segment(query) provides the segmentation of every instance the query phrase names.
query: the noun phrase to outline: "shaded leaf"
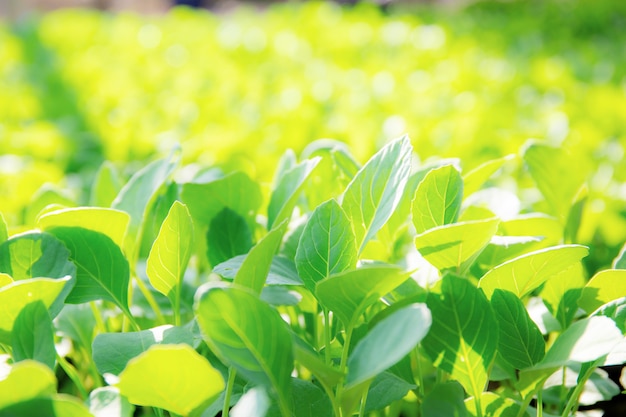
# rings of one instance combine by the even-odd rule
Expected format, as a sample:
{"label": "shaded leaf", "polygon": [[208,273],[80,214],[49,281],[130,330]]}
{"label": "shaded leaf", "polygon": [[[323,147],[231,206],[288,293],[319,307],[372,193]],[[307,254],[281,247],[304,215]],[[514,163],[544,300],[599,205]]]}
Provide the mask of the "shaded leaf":
{"label": "shaded leaf", "polygon": [[[329,398],[323,390],[309,381],[296,378],[291,378],[292,388],[292,402],[294,407],[292,416],[297,417],[308,417],[329,416],[333,415],[332,405]],[[275,404],[268,411],[266,417],[276,417],[280,416],[280,411]],[[247,416],[252,414],[247,414]]]}
{"label": "shaded leaf", "polygon": [[545,304],[549,310],[559,322],[563,329],[567,328],[574,319],[579,309],[578,304],[578,300],[583,288],[587,282],[584,269],[582,262],[578,262],[565,270],[555,275],[545,283],[541,292],[541,297]]}
{"label": "shaded leaf", "polygon": [[56,394],[46,398],[37,398],[22,402],[13,404],[0,410],[0,417],[30,417],[34,416],[41,417],[93,417],[85,406],[76,398],[72,396],[64,394]]}
{"label": "shaded leaf", "polygon": [[468,414],[464,401],[465,395],[463,388],[457,381],[451,381],[438,384],[434,386],[424,399],[421,405],[421,411],[423,416],[434,417],[466,417]]}
{"label": "shaded leaf", "polygon": [[55,320],[55,326],[58,332],[71,339],[78,344],[86,349],[91,357],[91,347],[94,335],[94,331],[96,322],[91,307],[87,304],[72,305],[70,304],[65,306]]}
{"label": "shaded leaf", "polygon": [[15,362],[31,359],[35,360],[47,366],[51,369],[54,369],[56,357],[56,353],[53,330],[53,324],[45,304],[40,300],[26,305],[20,312],[16,318],[13,327],[11,338],[12,355]]}
{"label": "shaded leaf", "polygon": [[[382,409],[405,397],[409,390],[416,388],[416,385],[410,383],[390,372],[382,372],[374,378],[369,388],[365,406],[365,413]],[[325,415],[331,415],[330,413]]]}
{"label": "shaded leaf", "polygon": [[306,368],[324,385],[329,388],[334,387],[339,383],[344,376],[337,368],[325,363],[323,359],[319,357],[318,353],[304,341],[294,334],[292,338],[293,342],[295,360]]}
{"label": "shaded leaf", "polygon": [[253,245],[251,232],[247,222],[243,217],[228,207],[224,207],[211,221],[206,236],[208,249],[207,254],[209,260],[212,265],[216,265],[227,260],[239,255],[245,254],[250,250]]}
{"label": "shaded leaf", "polygon": [[[290,260],[282,256],[278,255],[273,257],[267,277],[266,282],[267,285],[303,285],[303,283],[298,275],[294,263]],[[213,272],[227,279],[234,279],[246,258],[247,255],[239,255],[215,266]]]}
{"label": "shaded leaf", "polygon": [[413,223],[418,234],[435,227],[453,223],[457,221],[460,211],[463,194],[463,181],[459,171],[452,165],[446,165],[441,167],[431,170],[424,178],[418,186],[416,192],[412,205],[412,211]]}

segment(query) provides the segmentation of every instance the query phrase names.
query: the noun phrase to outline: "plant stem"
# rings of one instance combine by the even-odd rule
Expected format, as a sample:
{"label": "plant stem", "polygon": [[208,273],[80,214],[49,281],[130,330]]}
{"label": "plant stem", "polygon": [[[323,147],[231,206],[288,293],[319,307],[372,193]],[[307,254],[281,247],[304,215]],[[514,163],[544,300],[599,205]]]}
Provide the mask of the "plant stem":
{"label": "plant stem", "polygon": [[108,329],[107,328],[106,324],[102,318],[100,311],[97,306],[95,302],[96,301],[93,301],[89,303],[89,304],[96,322],[96,326],[100,333],[106,333]]}
{"label": "plant stem", "polygon": [[84,401],[86,399],[90,396],[89,395],[87,390],[84,386],[76,368],[68,362],[65,358],[58,354],[57,355],[57,361],[66,374],[74,384],[78,390],[80,395]]}
{"label": "plant stem", "polygon": [[361,399],[361,403],[358,416],[360,417],[364,417],[365,415],[365,410],[367,399],[367,395],[369,390],[365,390],[364,394],[363,394]]}
{"label": "plant stem", "polygon": [[158,304],[152,294],[146,286],[145,284],[139,277],[135,276],[135,280],[139,289],[154,312],[156,316],[158,324],[165,324],[166,322],[164,317]]}
{"label": "plant stem", "polygon": [[325,360],[326,364],[331,364],[331,348],[330,350],[331,336],[330,315],[328,309],[323,308],[324,318],[324,332]]}
{"label": "plant stem", "polygon": [[540,389],[537,394],[537,417],[543,417],[543,410],[542,393],[542,389]]}
{"label": "plant stem", "polygon": [[417,345],[414,350],[415,354],[416,364],[416,368],[418,380],[418,391],[419,395],[418,398],[418,402],[422,403],[421,402],[425,396],[424,384],[423,375],[420,358],[419,352],[419,348]]}
{"label": "plant stem", "polygon": [[482,417],[482,409],[481,405],[480,396],[475,396],[474,399],[476,410],[476,416],[478,417]]}
{"label": "plant stem", "polygon": [[175,292],[175,296],[173,305],[174,323],[175,326],[181,326],[180,307],[181,289],[181,285],[178,285]]}
{"label": "plant stem", "polygon": [[571,413],[571,412],[577,408],[580,395],[584,388],[586,381],[590,378],[594,371],[599,361],[596,361],[593,365],[588,368],[583,377],[578,379],[577,384],[569,399],[563,412],[561,417],[568,417]]}
{"label": "plant stem", "polygon": [[229,414],[230,402],[231,397],[234,385],[236,375],[236,371],[233,367],[229,367],[227,384],[224,395],[224,400],[222,412],[222,417],[228,417]]}
{"label": "plant stem", "polygon": [[[345,332],[344,342],[342,350],[341,360],[339,369],[342,374],[345,374],[350,344],[351,339],[353,331],[353,326],[349,325]],[[337,400],[341,402],[341,397],[343,392],[344,386],[343,380],[337,387],[336,394]]]}

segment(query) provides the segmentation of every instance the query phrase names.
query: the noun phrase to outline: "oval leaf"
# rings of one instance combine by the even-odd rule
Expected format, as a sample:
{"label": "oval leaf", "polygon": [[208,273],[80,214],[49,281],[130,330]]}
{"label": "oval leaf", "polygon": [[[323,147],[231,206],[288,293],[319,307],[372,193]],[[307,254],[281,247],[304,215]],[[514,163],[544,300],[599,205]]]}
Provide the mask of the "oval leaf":
{"label": "oval leaf", "polygon": [[137,357],[130,361],[119,377],[118,389],[132,404],[162,408],[175,413],[186,416],[208,400],[218,395],[224,388],[224,382],[220,373],[211,366],[207,359],[200,355],[191,347],[187,345],[154,345]]}
{"label": "oval leaf", "polygon": [[412,205],[413,223],[418,234],[435,227],[457,222],[461,206],[463,195],[463,181],[459,171],[452,165],[446,165],[432,170],[431,169],[417,187],[416,193]]}
{"label": "oval leaf", "polygon": [[220,263],[239,255],[247,253],[253,245],[250,228],[244,217],[227,207],[225,207],[211,220],[206,237],[208,250],[207,255],[211,265],[217,265]]}

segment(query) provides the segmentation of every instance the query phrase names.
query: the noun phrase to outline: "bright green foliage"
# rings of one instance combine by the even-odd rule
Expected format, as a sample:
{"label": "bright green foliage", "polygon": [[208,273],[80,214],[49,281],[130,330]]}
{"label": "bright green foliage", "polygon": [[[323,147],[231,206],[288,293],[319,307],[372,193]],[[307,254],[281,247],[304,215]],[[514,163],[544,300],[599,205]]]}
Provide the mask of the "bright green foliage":
{"label": "bright green foliage", "polygon": [[33,359],[46,365],[51,369],[54,369],[56,357],[52,321],[46,307],[42,301],[37,301],[29,304],[22,309],[17,317],[16,317],[11,335],[11,343],[13,359],[17,362],[29,359]]}
{"label": "bright green foliage", "polygon": [[297,270],[305,285],[310,291],[314,293],[316,283],[329,276],[356,267],[357,249],[353,230],[349,219],[337,202],[331,199],[315,209],[307,222],[301,235],[295,259]]}
{"label": "bright green foliage", "polygon": [[523,297],[541,285],[551,277],[564,270],[580,260],[588,254],[588,249],[580,245],[563,245],[537,251],[517,257],[498,266],[487,272],[480,280],[479,287],[483,289],[489,298],[497,288],[509,290],[519,297]]}
{"label": "bright green foliage", "polygon": [[409,391],[416,388],[415,384],[411,383],[391,372],[386,371],[377,375],[370,384],[367,393],[367,401],[365,407],[365,413],[381,410],[405,397]]}
{"label": "bright green foliage", "polygon": [[11,283],[15,281],[11,278],[11,276],[5,273],[0,273],[0,287],[2,287]]}
{"label": "bright green foliage", "polygon": [[502,359],[515,369],[524,369],[533,366],[543,358],[545,353],[545,344],[543,336],[537,326],[531,319],[524,305],[515,294],[505,290],[495,289],[491,299],[491,304],[498,326],[498,353]]}
{"label": "bright green foliage", "polygon": [[109,161],[105,161],[99,168],[94,181],[90,195],[90,204],[94,206],[103,207],[110,207],[113,201],[120,191],[123,185],[121,178],[114,164]]}
{"label": "bright green foliage", "polygon": [[410,172],[412,146],[409,137],[405,136],[386,145],[363,166],[354,177],[343,194],[342,207],[352,222],[358,248],[360,253],[364,248],[366,243],[375,236],[378,231],[390,217],[398,204]]}
{"label": "bright green foliage", "polygon": [[431,293],[428,297],[428,307],[431,311],[433,319],[432,327],[421,344],[434,364],[447,372],[460,383],[471,396],[478,396],[484,391],[488,378],[488,371],[495,356],[498,343],[498,324],[490,305],[484,294],[467,280],[446,274],[443,279],[441,295]]}
{"label": "bright green foliage", "polygon": [[408,278],[408,274],[394,265],[372,265],[335,274],[317,283],[315,294],[320,303],[334,313],[346,327],[351,328],[366,308],[397,287]]}
{"label": "bright green foliage", "polygon": [[32,416],[45,417],[92,417],[88,409],[76,398],[65,394],[58,394],[45,398],[38,398],[19,403],[17,403],[0,410],[0,417],[28,417]]}
{"label": "bright green foliage", "polygon": [[605,270],[599,272],[591,278],[582,290],[582,293],[578,301],[578,305],[586,311],[590,313],[604,304],[622,297],[626,297],[626,270]]}
{"label": "bright green foliage", "polygon": [[224,388],[224,382],[220,373],[211,366],[207,359],[197,353],[194,349],[187,345],[153,345],[146,351],[130,361],[119,377],[119,381],[116,385],[121,393],[131,404],[157,407],[165,409],[187,417],[193,410],[212,398],[217,396]]}
{"label": "bright green foliage", "polygon": [[27,360],[12,365],[8,374],[0,379],[0,406],[1,410],[12,404],[16,404],[37,398],[42,398],[50,396],[56,393],[56,379],[52,370],[48,367],[35,361]]}
{"label": "bright green foliage", "polygon": [[496,232],[499,220],[491,217],[491,219],[461,222],[437,227],[429,230],[415,237],[415,245],[420,254],[434,266],[441,270],[453,268],[460,272],[464,271],[476,258],[489,242]]}
{"label": "bright green foliage", "polygon": [[468,416],[473,417],[487,416],[492,417],[527,417],[528,415],[527,411],[522,408],[518,403],[511,399],[497,395],[491,392],[485,392],[480,395],[480,412],[478,411],[476,406],[477,402],[472,398],[466,400]]}
{"label": "bright green foliage", "polygon": [[236,256],[246,254],[253,245],[251,231],[245,218],[230,208],[224,207],[211,221],[206,236],[208,249],[207,254],[210,263],[215,266]]}
{"label": "bright green foliage", "polygon": [[418,186],[415,197],[413,201],[412,214],[413,220],[417,233],[420,234],[432,228],[456,222],[460,212],[463,195],[463,180],[459,171],[452,165],[445,165],[445,166],[434,169],[429,172]]}
{"label": "bright green foliage", "polygon": [[290,376],[293,365],[292,341],[286,325],[278,313],[247,290],[235,288],[226,288],[214,287],[206,290],[198,299],[196,309],[199,324],[206,342],[224,362],[232,366],[253,383],[266,386],[278,395],[280,407],[283,417],[291,407],[291,387]]}
{"label": "bright green foliage", "polygon": [[579,262],[550,278],[544,285],[541,292],[541,297],[549,311],[555,316],[563,328],[569,327],[579,309],[578,303],[582,290],[586,283],[585,273],[582,263]]}
{"label": "bright green foliage", "polygon": [[177,200],[171,207],[160,229],[158,236],[154,242],[147,259],[147,274],[153,287],[171,300],[176,309],[180,304],[180,294],[183,276],[191,255],[193,242],[193,223],[187,207]]}
{"label": "bright green foliage", "polygon": [[463,188],[464,194],[468,196],[480,189],[483,184],[503,166],[509,161],[513,160],[515,156],[513,155],[508,155],[501,158],[488,161],[482,164],[463,175]]}

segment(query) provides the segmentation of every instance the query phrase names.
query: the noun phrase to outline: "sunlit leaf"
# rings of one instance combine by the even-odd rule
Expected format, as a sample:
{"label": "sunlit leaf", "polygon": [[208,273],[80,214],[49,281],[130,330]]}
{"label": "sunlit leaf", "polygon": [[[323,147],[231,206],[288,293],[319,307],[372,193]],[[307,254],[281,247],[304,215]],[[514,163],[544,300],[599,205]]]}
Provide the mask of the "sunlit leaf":
{"label": "sunlit leaf", "polygon": [[104,387],[97,388],[90,393],[88,402],[89,410],[93,415],[95,417],[133,417],[134,407],[124,396],[122,396],[117,388],[112,386],[106,386]]}
{"label": "sunlit leaf", "polygon": [[31,360],[26,360],[12,365],[9,373],[0,377],[0,406],[0,410],[12,404],[17,404],[31,399],[48,397],[56,393],[56,378],[52,370],[44,364]]}
{"label": "sunlit leaf", "polygon": [[489,417],[527,417],[528,415],[527,411],[522,409],[520,405],[512,399],[498,395],[492,392],[484,392],[480,394],[480,405],[481,411],[477,410],[475,398],[470,398],[466,399],[465,402],[467,408],[468,416],[473,417],[478,417],[482,416]]}
{"label": "sunlit leaf", "polygon": [[463,181],[459,171],[451,164],[431,170],[418,185],[412,205],[412,211],[413,223],[418,234],[422,233],[432,228],[456,222],[460,212],[463,195]]}
{"label": "sunlit leaf", "polygon": [[605,270],[599,272],[590,279],[583,289],[577,304],[590,314],[592,312],[601,306],[609,302],[626,296],[626,270]]}
{"label": "sunlit leaf", "polygon": [[115,198],[119,193],[123,185],[117,169],[114,164],[109,161],[104,161],[96,174],[90,195],[90,205],[101,207],[109,207]]}
{"label": "sunlit leaf", "polygon": [[8,230],[6,222],[2,213],[1,211],[0,213],[0,244],[4,243],[8,238]]}
{"label": "sunlit leaf", "polygon": [[624,244],[619,253],[617,257],[613,260],[612,267],[614,269],[626,269],[626,244]]}
{"label": "sunlit leaf", "polygon": [[480,165],[463,175],[464,193],[468,196],[480,189],[482,185],[506,163],[514,159],[516,155],[508,155],[501,158],[490,160]]}

